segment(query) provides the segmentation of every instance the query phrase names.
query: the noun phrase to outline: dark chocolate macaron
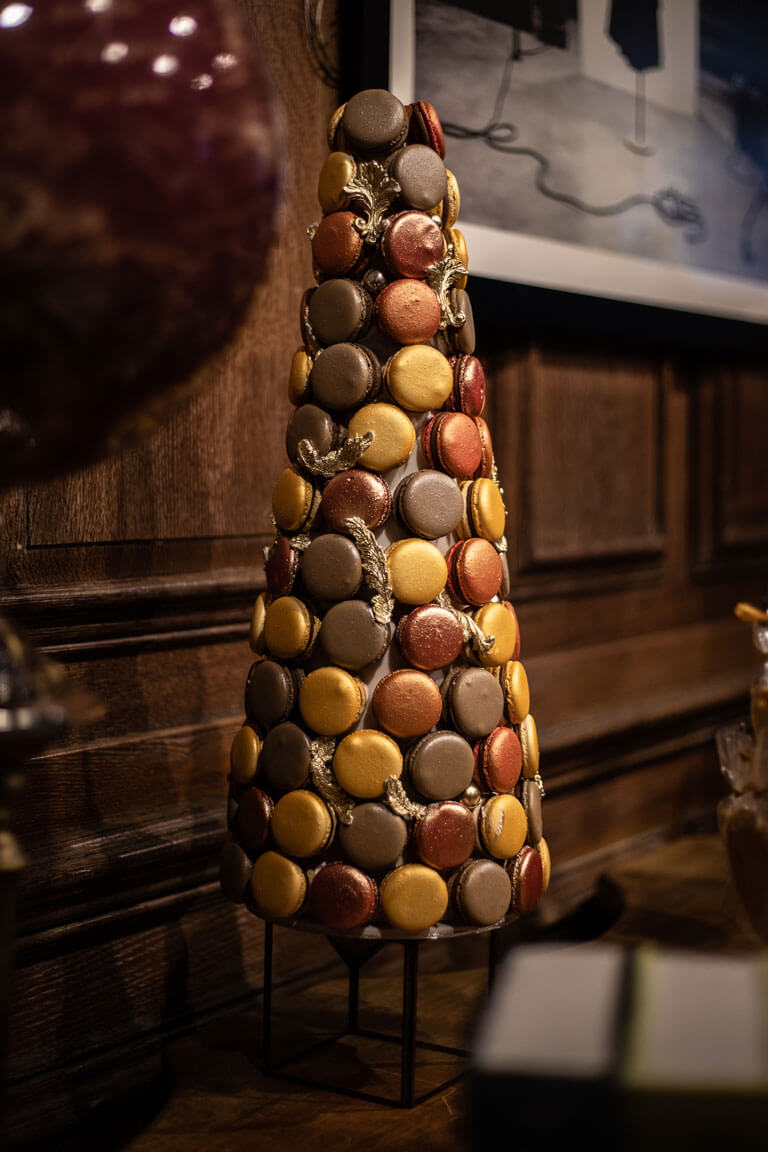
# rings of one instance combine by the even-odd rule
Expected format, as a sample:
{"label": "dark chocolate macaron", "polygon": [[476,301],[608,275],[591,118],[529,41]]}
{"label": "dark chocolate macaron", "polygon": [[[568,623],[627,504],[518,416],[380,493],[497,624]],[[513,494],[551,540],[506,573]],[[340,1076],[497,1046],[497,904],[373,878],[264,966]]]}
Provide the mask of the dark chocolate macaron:
{"label": "dark chocolate macaron", "polygon": [[409,278],[393,280],[378,296],[375,305],[375,318],[382,332],[395,343],[405,345],[426,343],[437,331],[441,320],[440,304],[433,289],[421,280]]}
{"label": "dark chocolate macaron", "polygon": [[466,290],[459,288],[451,290],[450,297],[451,308],[455,316],[464,315],[464,321],[459,327],[447,329],[447,333],[457,354],[471,355],[475,351],[476,339],[475,327],[471,303]]}
{"label": "dark chocolate macaron", "polygon": [[447,588],[454,601],[459,604],[483,605],[497,595],[501,585],[502,573],[498,550],[489,542],[476,536],[467,540],[460,541],[451,548],[446,556],[448,571]]}
{"label": "dark chocolate macaron", "polygon": [[512,791],[518,782],[522,765],[522,752],[520,742],[513,728],[499,726],[475,746],[475,755],[476,773],[480,783],[485,789],[499,793]]}
{"label": "dark chocolate macaron", "polygon": [[446,667],[458,658],[464,645],[463,628],[458,619],[449,609],[431,603],[418,606],[400,620],[397,630],[397,639],[403,657],[414,667],[427,672]]}
{"label": "dark chocolate macaron", "polygon": [[541,857],[533,847],[526,845],[507,863],[506,869],[512,884],[512,895],[511,906],[513,911],[519,915],[532,912],[538,904],[543,889],[543,873]]}
{"label": "dark chocolate macaron", "polygon": [[460,480],[467,480],[475,476],[483,461],[483,450],[477,426],[473,419],[459,412],[439,412],[424,425],[421,436],[422,449],[430,468],[438,469]]}
{"label": "dark chocolate macaron", "polygon": [[377,886],[374,880],[363,871],[342,862],[335,862],[325,865],[314,874],[309,894],[309,909],[312,915],[329,929],[336,931],[347,931],[360,927],[369,921],[375,910],[378,898]]}
{"label": "dark chocolate macaron", "polygon": [[526,815],[528,827],[528,833],[527,840],[530,845],[534,846],[538,844],[543,835],[542,801],[540,788],[537,780],[523,779],[518,786],[518,794]]}
{"label": "dark chocolate macaron", "polygon": [[480,361],[471,355],[462,354],[450,358],[449,362],[453,370],[454,380],[453,390],[445,406],[449,410],[462,412],[471,417],[480,416],[484,408],[486,390],[485,375]]}
{"label": "dark chocolate macaron", "polygon": [[442,259],[445,253],[445,238],[440,227],[431,217],[420,211],[408,210],[390,217],[381,240],[382,255],[390,271],[397,276],[421,279],[425,276],[428,268]]}
{"label": "dark chocolate macaron", "polygon": [[503,919],[509,910],[511,895],[510,877],[502,866],[490,860],[471,860],[466,863],[454,877],[451,884],[451,898],[458,913],[466,922],[479,926],[489,926]]}
{"label": "dark chocolate macaron", "polygon": [[454,670],[445,679],[442,687],[446,716],[462,734],[470,739],[479,739],[488,735],[499,723],[502,717],[504,705],[504,694],[498,680],[489,672],[481,668],[463,668]]}
{"label": "dark chocolate macaron", "polygon": [[436,208],[447,194],[447,179],[445,166],[440,156],[429,146],[414,143],[403,148],[395,155],[390,165],[391,174],[400,186],[400,201],[409,207],[429,211]]}
{"label": "dark chocolate macaron", "polygon": [[354,468],[333,477],[324,489],[320,505],[320,511],[327,527],[334,532],[348,532],[346,521],[352,517],[359,517],[370,530],[382,525],[388,518],[391,507],[391,497],[388,485],[380,476],[359,468]]}
{"label": "dark chocolate macaron", "polygon": [[296,702],[297,690],[295,675],[291,670],[274,660],[265,659],[256,662],[252,665],[247,678],[245,693],[245,711],[249,720],[265,729],[271,728],[277,724],[288,719]]}
{"label": "dark chocolate macaron", "polygon": [[379,391],[381,380],[381,368],[376,356],[364,345],[342,342],[333,345],[319,352],[313,363],[310,379],[313,396],[318,403],[334,412],[338,412],[359,406],[374,397]]}
{"label": "dark chocolate macaron", "polygon": [[380,679],[373,693],[372,702],[374,712],[380,726],[397,739],[410,739],[424,734],[434,727],[440,719],[442,708],[442,700],[439,688],[433,679],[424,672],[413,669],[396,669]]}
{"label": "dark chocolate macaron", "polygon": [[243,847],[252,857],[257,855],[264,847],[269,836],[270,824],[274,809],[274,804],[270,796],[260,788],[252,787],[246,789],[240,797],[235,824],[236,833]]}
{"label": "dark chocolate macaron", "polygon": [[334,277],[359,274],[365,264],[363,236],[356,227],[357,215],[352,211],[335,211],[325,217],[318,225],[311,242],[313,259],[320,273]]}
{"label": "dark chocolate macaron", "polygon": [[368,802],[354,806],[348,824],[340,824],[338,834],[342,849],[349,860],[360,867],[373,872],[381,872],[392,868],[404,852],[408,837],[408,829],[405,820],[396,814],[387,806],[378,802]]}
{"label": "dark chocolate macaron", "polygon": [[354,542],[347,536],[336,533],[324,533],[314,538],[304,552],[301,565],[301,576],[306,590],[309,595],[320,600],[334,602],[346,600],[354,596],[362,583],[362,564],[360,554]]}
{"label": "dark chocolate macaron", "polygon": [[340,119],[340,128],[345,146],[353,152],[365,157],[380,155],[398,147],[405,139],[408,131],[409,119],[405,107],[393,94],[384,89],[369,89],[356,93],[343,107]]}
{"label": "dark chocolate macaron", "polygon": [[453,800],[429,805],[424,815],[415,825],[413,841],[416,853],[423,863],[438,870],[443,870],[460,866],[472,853],[475,846],[476,830],[473,815],[466,806]]}
{"label": "dark chocolate macaron", "polygon": [[292,589],[298,572],[301,559],[301,554],[293,548],[289,537],[278,534],[270,548],[268,556],[265,562],[265,573],[269,594],[273,597],[288,595]]}
{"label": "dark chocolate macaron", "polygon": [[406,766],[413,784],[420,794],[429,800],[449,800],[461,795],[471,782],[474,774],[474,759],[472,749],[465,739],[456,732],[446,730],[428,733],[409,750]]}
{"label": "dark chocolate macaron", "polygon": [[264,740],[259,759],[259,768],[268,783],[277,791],[286,791],[305,787],[309,778],[311,751],[311,745],[308,735],[297,725],[289,721],[281,723],[270,729]]}
{"label": "dark chocolate macaron", "polygon": [[310,325],[318,341],[327,345],[354,340],[363,333],[370,323],[372,312],[372,300],[361,284],[354,280],[337,278],[326,281],[317,288],[309,301],[308,316]]}
{"label": "dark chocolate macaron", "polygon": [[223,894],[229,900],[235,903],[242,903],[245,898],[249,885],[252,867],[252,862],[242,847],[235,840],[227,840],[222,849],[220,856],[220,883]]}
{"label": "dark chocolate macaron", "polygon": [[351,671],[357,671],[381,658],[388,647],[391,632],[387,625],[378,623],[369,604],[361,600],[350,599],[335,604],[324,616],[320,631],[320,641],[330,662]]}
{"label": "dark chocolate macaron", "polygon": [[397,487],[394,498],[394,510],[399,522],[408,532],[425,539],[436,539],[455,531],[463,515],[463,499],[455,479],[434,469],[424,469],[405,477]]}
{"label": "dark chocolate macaron", "polygon": [[308,402],[295,409],[289,420],[286,432],[286,452],[292,462],[296,464],[298,457],[298,447],[301,441],[306,439],[320,456],[326,455],[332,448],[336,439],[337,427],[330,415],[323,408]]}

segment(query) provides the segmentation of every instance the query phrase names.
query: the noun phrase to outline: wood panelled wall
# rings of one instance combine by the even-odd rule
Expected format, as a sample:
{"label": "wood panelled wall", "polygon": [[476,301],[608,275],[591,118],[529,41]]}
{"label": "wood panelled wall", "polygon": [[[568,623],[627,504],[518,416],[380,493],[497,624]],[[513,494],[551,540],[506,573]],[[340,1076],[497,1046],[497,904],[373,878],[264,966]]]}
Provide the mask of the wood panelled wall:
{"label": "wood panelled wall", "polygon": [[[263,581],[262,546],[270,540],[269,506],[272,482],[283,465],[287,370],[298,339],[298,301],[312,274],[305,226],[317,217],[315,177],[326,151],[325,126],[336,101],[311,68],[301,26],[302,3],[269,1],[250,8],[282,102],[285,125],[285,195],[280,242],[239,337],[205,372],[204,388],[151,443],[59,482],[10,494],[3,503],[2,561],[8,571],[0,602],[106,706],[103,721],[73,733],[31,765],[15,825],[31,860],[22,888],[12,1044],[12,1133],[42,1137],[87,1115],[116,1083],[139,1079],[157,1060],[159,1038],[259,987],[260,925],[222,900],[214,877],[223,828],[228,745],[241,717],[249,607]],[[745,711],[752,665],[748,633],[729,614],[735,600],[761,594],[768,571],[768,465],[763,440],[768,421],[768,365],[733,357],[647,350],[642,339],[614,345],[593,333],[576,342],[531,336],[480,349],[493,384],[489,409],[510,518],[510,556],[548,795],[544,813],[560,893],[576,897],[605,861],[651,835],[669,833],[712,804],[719,786],[712,736],[722,719]],[[284,972],[313,966],[332,955],[287,942]]]}

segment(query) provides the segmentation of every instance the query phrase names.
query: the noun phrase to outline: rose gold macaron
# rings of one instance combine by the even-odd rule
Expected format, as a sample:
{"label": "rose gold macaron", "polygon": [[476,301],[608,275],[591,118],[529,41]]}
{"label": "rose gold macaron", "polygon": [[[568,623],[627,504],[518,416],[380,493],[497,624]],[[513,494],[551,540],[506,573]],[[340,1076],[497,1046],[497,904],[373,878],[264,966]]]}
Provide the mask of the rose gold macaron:
{"label": "rose gold macaron", "polygon": [[466,480],[475,476],[483,461],[483,450],[478,427],[473,419],[459,412],[441,412],[432,417],[423,428],[421,439],[422,448],[429,466],[440,470],[460,480]]}
{"label": "rose gold macaron", "polygon": [[382,255],[390,271],[398,276],[422,279],[430,266],[442,259],[445,253],[445,239],[439,226],[424,212],[409,210],[390,217],[384,231],[381,242]]}
{"label": "rose gold macaron", "polygon": [[459,411],[471,417],[478,417],[482,414],[485,403],[486,387],[484,371],[479,360],[470,355],[460,355],[449,358],[454,376],[453,390],[445,406],[449,411]]}
{"label": "rose gold macaron", "polygon": [[476,478],[486,478],[492,476],[494,457],[492,439],[489,427],[485,420],[479,416],[474,417],[480,441],[482,454],[480,463],[477,470],[474,474]]}
{"label": "rose gold macaron", "polygon": [[388,519],[391,508],[391,495],[387,483],[379,476],[360,468],[354,468],[335,476],[326,484],[320,503],[320,512],[328,529],[335,532],[348,533],[347,520],[352,517],[359,517],[370,530],[379,527]]}
{"label": "rose gold macaron", "polygon": [[328,276],[358,275],[367,261],[363,251],[364,247],[363,237],[355,226],[357,218],[355,213],[348,211],[337,211],[326,216],[319,224],[311,242],[313,259],[320,272]]}
{"label": "rose gold macaron", "polygon": [[476,775],[483,787],[494,792],[511,792],[519,780],[522,764],[522,751],[518,737],[513,728],[498,726],[486,737],[477,743],[474,750]]}
{"label": "rose gold macaron", "polygon": [[442,708],[442,699],[439,687],[432,678],[425,673],[414,669],[398,669],[383,677],[376,686],[372,699],[373,709],[380,726],[398,739],[409,739],[423,735],[434,727],[440,719]]}
{"label": "rose gold macaron", "polygon": [[475,849],[476,831],[474,816],[466,806],[456,801],[446,801],[429,805],[414,827],[413,846],[421,862],[440,871],[457,867],[466,861]]}
{"label": "rose gold macaron", "polygon": [[502,572],[498,550],[489,542],[477,536],[460,542],[451,547],[446,557],[448,571],[447,588],[454,601],[459,604],[483,605],[497,595],[501,586]]}
{"label": "rose gold macaron", "polygon": [[408,143],[417,143],[426,145],[434,149],[441,159],[445,159],[445,138],[440,120],[432,104],[427,101],[419,101],[405,107],[409,115]]}
{"label": "rose gold macaron", "polygon": [[403,345],[422,344],[427,342],[439,328],[441,317],[440,305],[434,290],[421,280],[405,278],[393,281],[382,290],[375,301],[375,317],[382,332],[393,342]]}
{"label": "rose gold macaron", "polygon": [[464,644],[462,624],[449,609],[431,603],[418,606],[400,620],[397,630],[397,640],[403,657],[416,668],[426,672],[445,667],[458,659]]}

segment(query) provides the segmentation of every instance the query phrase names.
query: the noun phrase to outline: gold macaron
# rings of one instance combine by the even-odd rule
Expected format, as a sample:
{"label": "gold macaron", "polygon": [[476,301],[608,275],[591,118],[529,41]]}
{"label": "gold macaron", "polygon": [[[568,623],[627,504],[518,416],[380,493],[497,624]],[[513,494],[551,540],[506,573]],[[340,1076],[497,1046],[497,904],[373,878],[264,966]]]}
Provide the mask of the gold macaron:
{"label": "gold macaron", "polygon": [[438,213],[441,217],[445,229],[452,229],[459,216],[461,200],[459,184],[454,174],[446,167],[447,187],[446,195],[440,205]]}
{"label": "gold macaron", "polygon": [[303,346],[294,353],[289,374],[288,391],[290,402],[297,406],[301,404],[307,399],[310,389],[310,375],[314,361]]}
{"label": "gold macaron", "polygon": [[549,849],[546,840],[542,838],[535,847],[539,854],[542,866],[542,895],[545,893],[549,885],[551,874],[551,858]]}
{"label": "gold macaron", "polygon": [[302,476],[294,469],[289,467],[282,472],[274,487],[272,497],[272,510],[278,527],[287,532],[297,532],[309,525],[319,504],[320,495],[312,482]]}
{"label": "gold macaron", "polygon": [[414,933],[423,932],[439,921],[446,912],[449,895],[445,882],[438,872],[431,868],[418,864],[406,864],[389,873],[382,882],[380,889],[381,908],[390,925],[401,931]]}
{"label": "gold macaron", "polygon": [[258,761],[262,746],[262,739],[252,725],[244,724],[235,735],[230,750],[230,772],[233,779],[239,783],[244,784],[250,784],[258,772]]}
{"label": "gold macaron", "polygon": [[356,412],[349,422],[349,436],[362,435],[368,432],[373,433],[373,441],[360,458],[359,465],[377,472],[384,472],[399,466],[407,461],[415,444],[415,431],[411,420],[402,409],[387,403],[373,403],[363,407]]}
{"label": "gold macaron", "polygon": [[494,642],[489,651],[477,654],[480,662],[487,667],[498,667],[512,660],[517,646],[518,630],[516,618],[503,602],[489,602],[473,613],[473,618],[480,629],[485,635],[494,637]]}
{"label": "gold macaron", "polygon": [[486,539],[492,542],[498,540],[504,533],[506,516],[506,512],[501,494],[497,485],[493,480],[485,478],[461,482],[460,486],[464,505],[464,513],[457,530],[459,537],[465,539],[476,536]]}
{"label": "gold macaron", "polygon": [[532,714],[528,713],[520,722],[518,734],[522,752],[522,766],[523,776],[527,779],[534,779],[539,771],[540,756],[539,749],[539,744],[536,725]]}
{"label": "gold macaron", "polygon": [[522,804],[511,794],[506,793],[493,796],[482,805],[479,816],[479,829],[483,845],[492,856],[498,859],[506,859],[515,856],[525,844],[527,833],[527,820]]}
{"label": "gold macaron", "polygon": [[[530,691],[527,675],[523,664],[518,660],[509,660],[498,672],[501,685],[504,692],[507,715],[510,723],[521,725],[529,715],[530,707]],[[536,766],[538,771],[538,742],[534,724],[532,733],[536,739],[535,746],[535,754]],[[521,745],[523,738],[521,732]],[[531,773],[535,776],[536,772]]]}
{"label": "gold macaron", "polygon": [[434,600],[443,589],[447,578],[447,565],[444,557],[436,545],[429,541],[414,537],[395,542],[387,549],[386,560],[392,592],[397,600],[407,605],[421,605]]}
{"label": "gold macaron", "polygon": [[264,628],[264,640],[267,648],[271,654],[279,659],[292,660],[308,654],[313,647],[318,635],[320,623],[303,601],[293,596],[282,596],[272,601],[266,609]]}
{"label": "gold macaron", "polygon": [[382,795],[387,780],[391,777],[400,778],[403,768],[403,758],[399,746],[391,737],[376,729],[361,729],[346,736],[340,741],[333,758],[333,770],[339,785],[356,798],[370,800]]}
{"label": "gold macaron", "polygon": [[332,838],[335,830],[334,818],[329,808],[317,794],[305,789],[296,789],[285,794],[276,803],[270,824],[272,834],[279,849],[286,854],[300,858],[315,856],[325,848]]}
{"label": "gold macaron", "polygon": [[355,175],[357,166],[353,156],[346,152],[334,151],[326,159],[321,169],[318,182],[318,200],[324,213],[329,213],[345,209],[349,204],[351,198],[345,187]]}
{"label": "gold macaron", "polygon": [[309,728],[321,735],[338,735],[349,730],[358,720],[364,708],[367,696],[364,684],[345,670],[334,666],[325,666],[312,671],[301,684],[299,692],[299,706],[302,717]]}
{"label": "gold macaron", "polygon": [[267,610],[272,598],[265,592],[261,592],[256,600],[251,615],[249,630],[249,646],[256,655],[263,655],[265,651],[264,629]]}
{"label": "gold macaron", "polygon": [[[468,254],[466,242],[463,234],[458,228],[448,227],[446,230],[446,238],[449,244],[453,245],[454,256],[464,268],[468,270]],[[466,287],[468,276],[465,274],[455,280],[454,285],[455,288],[462,289]]]}
{"label": "gold macaron", "polygon": [[267,851],[256,860],[251,875],[251,889],[258,913],[267,920],[291,917],[298,913],[305,900],[308,886],[306,876],[300,866],[277,852]]}
{"label": "gold macaron", "polygon": [[453,371],[446,357],[439,351],[429,345],[417,344],[403,347],[393,354],[385,366],[384,374],[387,389],[395,402],[409,411],[420,412],[441,408],[452,392],[453,384]]}

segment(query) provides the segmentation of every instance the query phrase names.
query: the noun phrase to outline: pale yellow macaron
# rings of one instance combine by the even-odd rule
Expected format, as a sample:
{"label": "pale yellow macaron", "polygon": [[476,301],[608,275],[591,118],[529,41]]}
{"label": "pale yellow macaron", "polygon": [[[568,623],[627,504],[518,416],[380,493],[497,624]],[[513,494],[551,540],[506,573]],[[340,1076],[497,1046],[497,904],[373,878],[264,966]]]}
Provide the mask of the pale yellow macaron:
{"label": "pale yellow macaron", "polygon": [[303,346],[294,353],[289,374],[288,392],[291,403],[298,406],[306,400],[310,389],[310,375],[313,365],[313,361]]}
{"label": "pale yellow macaron", "polygon": [[[510,660],[499,671],[499,679],[504,692],[507,715],[511,724],[522,724],[529,714],[530,708],[530,691],[527,675],[523,664],[517,660]],[[538,742],[536,737],[535,754],[538,771]],[[535,724],[532,732],[536,736]]]}
{"label": "pale yellow macaron", "polygon": [[291,856],[308,857],[316,855],[326,847],[332,838],[335,830],[335,820],[329,808],[317,794],[305,789],[296,789],[285,794],[276,803],[270,824],[272,834],[280,850]]}
{"label": "pale yellow macaron", "polygon": [[302,476],[294,469],[289,467],[282,472],[274,487],[272,497],[272,509],[277,525],[286,532],[299,532],[309,524],[319,504],[320,494],[311,481]]}
{"label": "pale yellow macaron", "polygon": [[518,627],[515,615],[508,610],[504,602],[491,602],[478,609],[473,615],[478,626],[485,635],[494,637],[494,643],[488,652],[479,654],[480,661],[487,667],[497,667],[511,661],[516,649],[518,636]]}
{"label": "pale yellow macaron", "polygon": [[448,890],[444,880],[437,871],[420,864],[406,864],[389,873],[382,882],[380,889],[381,908],[387,920],[393,927],[402,931],[416,933],[424,931],[439,921],[445,913],[448,905]]}
{"label": "pale yellow macaron", "polygon": [[230,772],[233,779],[242,784],[250,784],[257,773],[258,767],[258,759],[261,751],[262,741],[258,733],[252,726],[245,724],[238,731],[233,740],[230,751]]}
{"label": "pale yellow macaron", "polygon": [[[463,233],[457,228],[449,227],[446,231],[446,237],[449,243],[453,246],[455,259],[459,261],[464,268],[468,270],[468,254],[466,242]],[[466,287],[468,277],[466,274],[456,279],[454,287],[461,289]]]}
{"label": "pale yellow macaron", "polygon": [[459,537],[465,540],[476,536],[494,542],[504,535],[506,512],[501,494],[497,485],[489,477],[461,482],[460,486],[464,507],[463,515],[457,530]]}
{"label": "pale yellow macaron", "polygon": [[308,886],[306,876],[299,865],[274,851],[267,851],[255,861],[251,875],[251,889],[258,913],[265,919],[274,919],[287,918],[297,914],[305,900]]}
{"label": "pale yellow macaron", "polygon": [[461,201],[459,184],[454,174],[446,167],[447,187],[446,195],[440,205],[438,213],[441,217],[445,228],[452,229],[459,215]]}
{"label": "pale yellow macaron", "polygon": [[479,816],[479,828],[482,841],[487,851],[497,859],[506,859],[515,856],[525,844],[527,833],[527,819],[522,805],[513,795],[505,793],[496,795],[482,805]]}
{"label": "pale yellow macaron", "polygon": [[551,858],[549,849],[546,840],[542,838],[535,847],[538,852],[541,859],[542,869],[542,896],[546,891],[549,885],[551,873]]}
{"label": "pale yellow macaron", "polygon": [[299,701],[300,712],[306,724],[315,732],[321,735],[337,735],[347,731],[357,722],[365,705],[367,695],[364,683],[345,670],[334,666],[325,666],[317,669],[310,673],[300,686]]}
{"label": "pale yellow macaron", "polygon": [[395,542],[387,550],[386,559],[393,596],[403,604],[420,605],[434,600],[444,587],[447,577],[447,565],[444,557],[436,545],[429,541],[414,537]]}
{"label": "pale yellow macaron", "polygon": [[320,620],[314,615],[303,601],[293,596],[282,596],[272,601],[265,611],[264,640],[267,648],[271,654],[279,659],[294,659],[308,654],[314,646],[320,629]]}
{"label": "pale yellow macaron", "polygon": [[264,629],[267,610],[272,598],[265,592],[261,592],[256,600],[251,615],[249,630],[249,645],[252,651],[258,655],[263,655],[265,651]]}
{"label": "pale yellow macaron", "polygon": [[391,737],[376,729],[363,729],[349,734],[340,741],[333,758],[333,770],[339,785],[356,798],[365,799],[374,799],[382,795],[386,781],[391,777],[400,778],[403,768],[403,758],[399,746]]}
{"label": "pale yellow macaron", "polygon": [[436,349],[424,343],[400,348],[387,362],[384,372],[387,389],[397,404],[410,411],[421,412],[441,408],[450,395],[453,387],[453,370],[447,358]]}
{"label": "pale yellow macaron", "polygon": [[540,761],[539,744],[536,725],[532,714],[528,713],[519,723],[518,734],[522,752],[522,766],[523,774],[526,779],[533,779],[538,774]]}
{"label": "pale yellow macaron", "polygon": [[350,204],[350,194],[345,191],[346,186],[355,175],[357,166],[353,156],[346,152],[334,151],[326,159],[321,169],[318,182],[318,199],[324,214],[344,209]]}
{"label": "pale yellow macaron", "polygon": [[373,442],[360,458],[359,463],[364,467],[377,472],[384,472],[404,464],[412,452],[415,442],[415,431],[411,420],[402,409],[387,403],[373,403],[363,407],[356,412],[349,422],[349,436],[362,435],[368,432],[373,433]]}

